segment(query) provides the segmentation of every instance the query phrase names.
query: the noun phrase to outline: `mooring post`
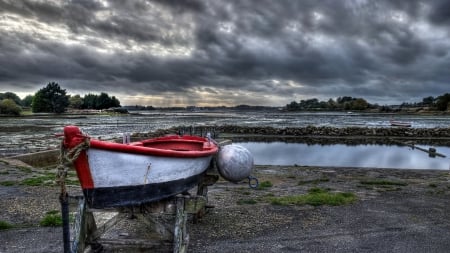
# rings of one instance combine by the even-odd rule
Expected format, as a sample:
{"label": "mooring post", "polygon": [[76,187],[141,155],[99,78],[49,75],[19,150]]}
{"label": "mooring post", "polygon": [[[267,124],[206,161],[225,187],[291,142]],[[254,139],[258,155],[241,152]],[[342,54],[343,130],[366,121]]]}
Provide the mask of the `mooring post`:
{"label": "mooring post", "polygon": [[69,206],[68,195],[66,191],[65,193],[61,193],[60,197],[61,211],[63,227],[63,239],[64,253],[70,253],[71,248],[70,245],[70,234],[69,213]]}

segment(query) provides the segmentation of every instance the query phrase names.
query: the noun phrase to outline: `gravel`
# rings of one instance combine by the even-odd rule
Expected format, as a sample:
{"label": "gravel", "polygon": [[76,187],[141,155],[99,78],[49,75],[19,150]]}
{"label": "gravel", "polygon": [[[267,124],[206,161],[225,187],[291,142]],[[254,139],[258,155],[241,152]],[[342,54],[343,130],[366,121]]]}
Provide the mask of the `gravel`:
{"label": "gravel", "polygon": [[[372,252],[447,252],[450,247],[450,213],[447,209],[450,205],[450,176],[448,171],[380,169],[368,168],[326,168],[291,166],[256,166],[254,172],[260,183],[266,181],[271,182],[273,186],[260,190],[248,188],[247,183],[232,184],[221,180],[209,188],[209,204],[216,206],[195,224],[189,223],[190,239],[189,252]],[[48,211],[59,210],[58,195],[59,190],[57,186],[24,186],[18,184],[11,186],[0,186],[0,220],[13,224],[14,228],[0,231],[0,252],[62,252],[62,233],[60,227],[40,227],[39,222]],[[356,194],[358,199],[355,203],[343,206],[281,206],[271,205],[267,200],[267,196],[283,196],[304,194],[312,187],[326,188],[333,192],[351,192]],[[382,180],[400,183],[396,185],[374,185],[366,183]],[[17,167],[0,162],[0,171],[14,171]],[[79,187],[71,187],[71,194],[79,194]],[[0,181],[5,181],[9,174],[2,173]],[[18,169],[14,175],[27,172]],[[105,252],[112,252],[105,248]]]}

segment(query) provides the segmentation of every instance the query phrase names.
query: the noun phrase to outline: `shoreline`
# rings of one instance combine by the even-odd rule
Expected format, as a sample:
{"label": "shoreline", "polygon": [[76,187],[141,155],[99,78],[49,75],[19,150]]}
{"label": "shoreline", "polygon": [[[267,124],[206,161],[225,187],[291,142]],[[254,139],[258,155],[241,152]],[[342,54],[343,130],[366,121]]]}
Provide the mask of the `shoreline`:
{"label": "shoreline", "polygon": [[[450,242],[446,238],[450,237],[450,214],[447,210],[450,205],[450,175],[447,171],[333,167],[279,166],[261,166],[255,166],[252,175],[256,176],[260,182],[271,182],[272,186],[258,190],[249,188],[246,182],[235,184],[220,180],[209,188],[208,201],[214,207],[196,224],[189,223],[190,237],[189,252],[362,252],[383,252],[395,250],[397,252],[446,252],[450,246]],[[6,230],[0,230],[0,252],[62,252],[62,233],[60,227],[40,227],[39,222],[48,211],[59,210],[58,194],[59,186],[25,186],[18,184],[13,186],[0,186],[0,204],[5,207],[0,211],[0,220],[13,223],[17,227]],[[274,205],[267,201],[267,196],[288,196],[305,193],[312,188],[328,189],[333,192],[352,192],[358,197],[356,202],[342,206]],[[0,164],[2,171],[10,171],[12,177],[27,177],[26,173],[20,166]],[[69,188],[71,195],[79,193],[79,186],[74,185]],[[392,182],[383,184],[369,182]],[[123,237],[127,232],[120,230]]]}

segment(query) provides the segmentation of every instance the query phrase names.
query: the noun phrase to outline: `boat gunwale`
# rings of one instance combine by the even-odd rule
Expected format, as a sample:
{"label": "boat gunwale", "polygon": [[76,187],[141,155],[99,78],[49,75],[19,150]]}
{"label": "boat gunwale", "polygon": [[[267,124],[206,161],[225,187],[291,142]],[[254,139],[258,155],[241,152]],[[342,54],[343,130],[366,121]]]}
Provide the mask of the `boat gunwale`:
{"label": "boat gunwale", "polygon": [[[173,157],[186,158],[190,158],[210,156],[215,154],[219,151],[217,145],[201,137],[189,136],[181,136],[176,135],[170,136],[163,137],[144,140],[137,142],[133,142],[129,144],[124,144],[111,142],[92,139],[90,141],[90,147],[93,148],[117,152],[147,155],[160,156]],[[163,143],[168,141],[175,142],[195,144],[199,144],[202,145],[202,150],[179,150],[158,148],[145,146],[146,143]]]}

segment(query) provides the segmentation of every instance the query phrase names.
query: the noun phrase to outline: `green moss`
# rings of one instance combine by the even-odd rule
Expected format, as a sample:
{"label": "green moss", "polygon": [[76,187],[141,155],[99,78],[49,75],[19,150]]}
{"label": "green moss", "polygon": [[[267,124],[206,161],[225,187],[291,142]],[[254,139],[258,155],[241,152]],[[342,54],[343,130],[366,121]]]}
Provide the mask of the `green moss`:
{"label": "green moss", "polygon": [[20,182],[21,185],[31,186],[35,186],[54,185],[55,183],[55,175],[53,174],[47,174],[45,175],[37,176],[25,179]]}
{"label": "green moss", "polygon": [[15,185],[15,182],[13,181],[1,181],[0,184],[2,186],[11,186]]}
{"label": "green moss", "polygon": [[380,180],[379,180],[364,180],[360,181],[361,184],[366,185],[384,186],[405,186],[409,185],[405,182],[399,181]]}
{"label": "green moss", "polygon": [[80,183],[78,179],[66,179],[66,185],[76,185],[74,186],[80,185]]}
{"label": "green moss", "polygon": [[0,230],[4,230],[13,228],[14,226],[11,224],[5,221],[0,220]]}
{"label": "green moss", "polygon": [[274,205],[304,205],[306,204],[314,206],[326,205],[330,205],[335,206],[348,204],[353,202],[357,200],[356,194],[346,192],[342,193],[343,192],[335,193],[330,193],[327,189],[317,188],[311,188],[308,192],[308,194],[302,195],[298,195],[279,197],[273,197],[269,198],[270,203]]}
{"label": "green moss", "polygon": [[62,224],[62,218],[60,213],[58,212],[60,211],[53,210],[48,212],[47,212],[43,219],[40,221],[40,225],[43,226],[48,227],[52,226],[51,227],[61,226]]}
{"label": "green moss", "polygon": [[299,180],[298,185],[313,184],[317,184],[323,182],[329,182],[329,179],[327,178],[317,178],[319,179],[310,180],[306,180],[300,181]]}
{"label": "green moss", "polygon": [[264,181],[260,183],[259,184],[257,188],[259,190],[263,190],[271,187],[274,185],[269,181]]}
{"label": "green moss", "polygon": [[257,203],[257,201],[253,199],[239,199],[237,202],[238,205],[243,205],[245,204],[252,205]]}
{"label": "green moss", "polygon": [[27,173],[31,173],[32,171],[33,170],[29,167],[25,166],[16,166],[17,169],[23,172]]}

